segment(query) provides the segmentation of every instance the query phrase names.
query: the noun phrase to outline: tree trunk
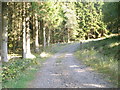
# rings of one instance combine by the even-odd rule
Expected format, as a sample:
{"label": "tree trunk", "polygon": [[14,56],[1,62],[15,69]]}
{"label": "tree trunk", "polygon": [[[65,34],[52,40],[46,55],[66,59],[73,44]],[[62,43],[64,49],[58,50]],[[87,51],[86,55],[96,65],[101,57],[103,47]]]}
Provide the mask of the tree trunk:
{"label": "tree trunk", "polygon": [[26,28],[25,15],[26,14],[25,9],[26,5],[24,1],[23,6],[23,16],[22,21],[23,19],[22,23],[23,21],[23,58],[26,58]]}
{"label": "tree trunk", "polygon": [[[26,16],[27,14],[26,23],[26,58],[35,58],[35,56],[31,54],[30,43],[30,17],[28,9],[26,12],[27,13]],[[25,3],[27,4],[26,7],[29,8],[30,7],[30,3]]]}
{"label": "tree trunk", "polygon": [[29,15],[26,19],[26,52],[27,54],[31,54],[30,47],[30,33],[29,22],[29,18],[30,20]]}
{"label": "tree trunk", "polygon": [[5,3],[7,2],[3,3],[3,6],[2,11],[3,9],[2,14],[3,14],[2,17],[2,43],[1,48],[2,46],[1,50],[2,48],[1,52],[2,50],[1,56],[1,60],[4,62],[8,62],[8,46],[7,48],[8,40],[8,19],[7,21],[8,16],[7,7],[7,3]]}
{"label": "tree trunk", "polygon": [[38,26],[38,21],[37,14],[35,14],[35,20],[36,24],[35,22],[36,29],[35,36],[35,52],[37,52],[38,54],[39,50],[39,44],[38,37],[39,39],[38,33],[39,35],[38,31],[39,25]]}
{"label": "tree trunk", "polygon": [[55,42],[55,38],[54,40],[55,36],[55,30],[53,30],[52,33],[52,42],[54,45]]}
{"label": "tree trunk", "polygon": [[70,43],[70,38],[69,27],[68,29],[68,33],[67,42]]}
{"label": "tree trunk", "polygon": [[[41,30],[41,23],[42,22],[38,21],[38,31],[39,29],[38,34],[38,39],[39,47],[42,42],[41,37],[42,36],[41,33],[42,35]],[[39,50],[40,52],[40,47]]]}
{"label": "tree trunk", "polygon": [[49,28],[48,30],[48,35],[47,44],[49,47],[50,43],[50,38],[51,32]]}
{"label": "tree trunk", "polygon": [[46,35],[45,26],[43,29],[43,46],[45,49],[46,45]]}
{"label": "tree trunk", "polygon": [[1,55],[2,43],[2,15],[1,17],[2,11],[2,2],[0,2],[0,28],[1,26],[0,33],[0,62],[1,60]]}
{"label": "tree trunk", "polygon": [[[32,35],[31,33],[32,37],[31,35],[33,41],[32,46],[32,47],[35,47],[35,30],[36,32],[35,23],[35,13],[32,7],[32,21],[31,19],[32,23],[32,32],[31,30]],[[36,48],[34,48],[34,49],[35,49]]]}
{"label": "tree trunk", "polygon": [[41,35],[40,40],[41,41],[40,44],[42,44],[44,47],[43,43],[44,39],[43,41],[43,20],[40,20],[40,37]]}

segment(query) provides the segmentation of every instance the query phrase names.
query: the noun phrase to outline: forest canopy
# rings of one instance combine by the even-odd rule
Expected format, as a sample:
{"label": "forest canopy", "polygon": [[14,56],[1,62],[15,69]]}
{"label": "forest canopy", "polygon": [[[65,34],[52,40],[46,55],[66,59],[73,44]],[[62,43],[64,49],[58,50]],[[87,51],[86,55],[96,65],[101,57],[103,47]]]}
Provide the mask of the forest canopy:
{"label": "forest canopy", "polygon": [[8,61],[7,57],[7,53],[12,54],[10,53],[15,53],[20,54],[25,58],[29,58],[30,55],[31,57],[32,58],[36,58],[31,53],[31,47],[36,51],[34,52],[39,52],[39,46],[42,45],[45,49],[45,47],[58,42],[68,43],[72,41],[75,41],[84,40],[103,37],[114,33],[118,33],[119,31],[119,26],[118,28],[119,21],[118,10],[119,2],[1,2],[1,11],[2,15],[0,19],[3,20],[1,24],[2,28],[0,33],[1,39],[0,43],[1,47],[1,57],[3,61]]}

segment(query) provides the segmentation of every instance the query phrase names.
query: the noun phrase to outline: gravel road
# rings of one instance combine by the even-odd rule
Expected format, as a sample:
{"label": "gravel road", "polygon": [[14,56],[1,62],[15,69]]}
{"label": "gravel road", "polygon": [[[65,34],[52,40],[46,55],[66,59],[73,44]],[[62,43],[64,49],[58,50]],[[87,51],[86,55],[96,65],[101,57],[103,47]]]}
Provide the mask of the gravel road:
{"label": "gravel road", "polygon": [[80,61],[79,61],[75,58],[73,54],[75,50],[79,47],[79,44],[77,42],[76,44],[72,44],[68,45],[53,56],[46,61],[41,69],[37,72],[35,80],[29,83],[28,87],[31,88],[111,88],[112,86],[113,85],[103,80],[102,76],[95,72],[89,67],[85,65]]}

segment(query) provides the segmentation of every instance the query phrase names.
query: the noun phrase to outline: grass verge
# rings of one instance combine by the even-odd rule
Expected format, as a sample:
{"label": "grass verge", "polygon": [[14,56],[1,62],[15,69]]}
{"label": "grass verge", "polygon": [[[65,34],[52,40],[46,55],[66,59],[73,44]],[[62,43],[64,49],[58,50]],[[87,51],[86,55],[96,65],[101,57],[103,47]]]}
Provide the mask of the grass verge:
{"label": "grass verge", "polygon": [[52,54],[56,53],[62,49],[63,48],[67,46],[68,45],[70,45],[68,43],[64,43],[62,44],[53,44],[49,46],[48,46],[43,50],[46,52],[50,54]]}
{"label": "grass verge", "polygon": [[[45,58],[47,57],[43,58],[39,57],[39,55],[36,55],[36,58],[32,60],[33,59],[23,59],[25,60],[21,59],[20,59],[15,60],[17,61],[11,60],[11,64],[9,66],[9,63],[4,63],[3,65],[2,80],[3,80],[2,83],[2,88],[27,88],[27,83],[29,82],[35,78],[35,74],[37,71],[42,65],[42,63],[49,57]],[[27,62],[30,61],[30,63]],[[20,62],[23,61],[22,63]]]}
{"label": "grass verge", "polygon": [[[36,58],[32,60],[33,59],[24,59],[24,60],[19,58],[17,59],[10,60],[10,62],[8,63],[3,63],[3,67],[1,68],[3,68],[2,77],[3,81],[2,84],[2,88],[26,88],[28,87],[28,83],[34,79],[35,79],[35,76],[37,72],[40,68],[45,60],[60,50],[65,46],[68,44],[55,44],[53,45],[52,45],[48,47],[45,48],[44,51],[39,53],[40,54],[33,53],[36,57]],[[43,58],[41,55],[41,54],[44,56]]]}
{"label": "grass verge", "polygon": [[120,73],[118,69],[118,64],[120,59],[119,57],[120,43],[119,39],[120,41],[120,36],[114,36],[101,40],[96,41],[92,41],[85,43],[84,42],[81,46],[80,44],[79,50],[75,52],[75,54],[78,59],[84,61],[82,62],[89,66],[93,68],[94,70],[98,71],[98,72],[103,74],[106,81],[113,83],[113,84],[115,87],[119,87],[120,85],[120,83],[118,79],[120,78]]}

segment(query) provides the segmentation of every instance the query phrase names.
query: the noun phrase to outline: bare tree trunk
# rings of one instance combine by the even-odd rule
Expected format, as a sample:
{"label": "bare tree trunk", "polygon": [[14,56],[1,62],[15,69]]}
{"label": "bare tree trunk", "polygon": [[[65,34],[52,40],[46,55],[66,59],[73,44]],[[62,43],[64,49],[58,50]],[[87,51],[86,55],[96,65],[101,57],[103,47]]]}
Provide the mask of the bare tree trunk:
{"label": "bare tree trunk", "polygon": [[[39,29],[38,34],[38,39],[39,47],[42,42],[41,37],[42,37],[41,33],[42,35],[41,30],[41,23],[42,22],[38,21],[38,31]],[[39,50],[40,52],[40,47]]]}
{"label": "bare tree trunk", "polygon": [[39,52],[39,44],[38,37],[39,39],[38,35],[39,33],[38,32],[39,26],[38,21],[37,14],[35,14],[35,20],[36,24],[35,22],[36,28],[36,30],[35,35],[36,33],[35,38],[35,52]]}
{"label": "bare tree trunk", "polygon": [[69,27],[68,29],[68,33],[67,42],[70,43],[70,36]]}
{"label": "bare tree trunk", "polygon": [[26,46],[26,52],[27,54],[31,54],[30,47],[30,33],[29,22],[29,18],[30,20],[29,15],[26,19],[26,41],[27,39]]}
{"label": "bare tree trunk", "polygon": [[55,30],[53,30],[52,33],[52,43],[55,43],[55,38],[54,40],[55,34]]}
{"label": "bare tree trunk", "polygon": [[40,33],[39,33],[41,37],[40,38],[41,43],[39,44],[43,44],[43,22],[44,21],[40,20]]}
{"label": "bare tree trunk", "polygon": [[43,29],[43,45],[45,49],[46,46],[46,37],[45,26]]}
{"label": "bare tree trunk", "polygon": [[1,17],[2,11],[2,2],[0,2],[0,28],[1,26],[0,31],[0,62],[1,60],[1,55],[2,43],[2,15]]}
{"label": "bare tree trunk", "polygon": [[32,33],[32,37],[34,41],[34,45],[32,46],[35,46],[35,17],[34,13],[35,13],[32,8],[32,30],[33,28]]}
{"label": "bare tree trunk", "polygon": [[8,19],[7,21],[8,16],[7,7],[7,3],[6,2],[2,4],[5,4],[2,6],[5,6],[1,9],[3,10],[2,13],[3,14],[2,17],[2,45],[1,48],[2,46],[1,50],[2,48],[1,59],[3,62],[8,62],[8,46],[7,48],[8,41]]}
{"label": "bare tree trunk", "polygon": [[49,47],[50,44],[50,38],[51,32],[49,28],[48,30],[48,38],[47,43]]}
{"label": "bare tree trunk", "polygon": [[[27,14],[26,23],[26,33],[27,31],[26,36],[26,58],[35,58],[35,56],[31,54],[30,45],[30,25],[29,27],[30,23],[30,17],[28,9],[26,12],[27,13],[26,16]],[[30,3],[25,3],[27,4],[26,7],[29,8],[30,8]]]}
{"label": "bare tree trunk", "polygon": [[23,58],[26,58],[26,28],[25,15],[25,8],[26,6],[24,1],[23,6],[23,20],[22,18],[23,22]]}

